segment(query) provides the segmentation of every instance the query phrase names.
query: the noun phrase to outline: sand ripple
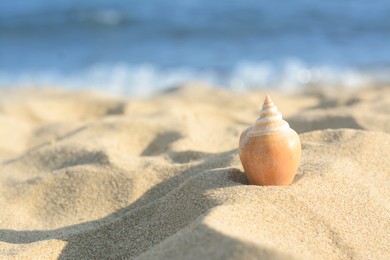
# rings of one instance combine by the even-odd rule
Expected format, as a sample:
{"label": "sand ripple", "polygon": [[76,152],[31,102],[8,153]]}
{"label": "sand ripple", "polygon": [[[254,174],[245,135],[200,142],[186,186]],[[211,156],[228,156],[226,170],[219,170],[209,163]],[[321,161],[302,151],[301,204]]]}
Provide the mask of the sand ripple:
{"label": "sand ripple", "polygon": [[264,93],[240,94],[200,87],[196,89],[192,86],[165,93],[147,100],[128,100],[112,98],[89,92],[73,93],[49,89],[38,91],[3,91],[0,101],[0,131],[1,157],[0,181],[0,255],[4,257],[33,258],[77,258],[200,259],[292,259],[390,259],[390,131],[389,90],[382,88],[363,89],[359,92],[336,95],[325,92],[290,97],[274,92],[273,99],[292,127],[301,132],[303,154],[298,174],[290,187],[270,187],[248,186],[238,157],[237,146],[239,133],[256,119],[256,109],[264,97]]}

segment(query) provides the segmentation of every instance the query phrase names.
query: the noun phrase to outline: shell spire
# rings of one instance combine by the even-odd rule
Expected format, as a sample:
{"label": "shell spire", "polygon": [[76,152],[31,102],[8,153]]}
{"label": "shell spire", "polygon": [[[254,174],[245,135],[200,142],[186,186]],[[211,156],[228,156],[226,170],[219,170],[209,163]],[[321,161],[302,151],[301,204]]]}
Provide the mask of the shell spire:
{"label": "shell spire", "polygon": [[264,103],[260,112],[260,117],[256,120],[255,125],[251,132],[251,135],[257,135],[261,134],[270,133],[283,130],[289,128],[289,124],[282,118],[282,114],[280,113],[272,100],[268,94],[265,98]]}

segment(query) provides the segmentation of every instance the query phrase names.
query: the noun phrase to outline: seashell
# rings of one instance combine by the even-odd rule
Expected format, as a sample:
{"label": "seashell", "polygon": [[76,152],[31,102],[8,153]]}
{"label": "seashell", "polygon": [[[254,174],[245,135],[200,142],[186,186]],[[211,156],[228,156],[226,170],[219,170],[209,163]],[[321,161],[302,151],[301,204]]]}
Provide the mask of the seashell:
{"label": "seashell", "polygon": [[299,136],[294,130],[290,128],[288,123],[282,119],[282,115],[277,109],[270,97],[267,95],[261,110],[259,118],[256,120],[255,125],[248,128],[241,134],[239,142],[239,155],[250,185],[279,185],[283,186],[291,184],[297,171],[299,165],[301,154],[301,144]]}

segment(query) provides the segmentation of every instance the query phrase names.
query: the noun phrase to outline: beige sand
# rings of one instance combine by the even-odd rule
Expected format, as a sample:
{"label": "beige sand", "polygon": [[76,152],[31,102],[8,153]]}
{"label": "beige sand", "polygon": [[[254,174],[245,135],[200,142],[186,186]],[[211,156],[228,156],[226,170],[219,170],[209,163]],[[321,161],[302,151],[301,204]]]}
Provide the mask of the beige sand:
{"label": "beige sand", "polygon": [[271,96],[292,127],[300,133],[303,147],[302,162],[293,184],[288,187],[261,187],[248,185],[237,154],[238,134],[256,119],[258,109],[266,92],[239,94],[198,85],[184,87],[143,100],[120,99],[90,92],[72,93],[54,89],[0,90],[0,257],[40,259],[66,258],[205,259],[390,259],[390,88],[369,88],[356,91],[315,90],[297,95],[287,95],[271,92]]}

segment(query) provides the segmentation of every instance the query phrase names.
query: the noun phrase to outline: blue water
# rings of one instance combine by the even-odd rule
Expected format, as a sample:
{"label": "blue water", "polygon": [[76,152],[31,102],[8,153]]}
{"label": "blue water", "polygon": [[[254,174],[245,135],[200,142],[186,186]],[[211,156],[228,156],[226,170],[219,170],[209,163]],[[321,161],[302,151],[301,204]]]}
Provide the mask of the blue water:
{"label": "blue water", "polygon": [[179,1],[167,0],[119,1],[29,0],[0,1],[0,86],[15,85],[58,85],[71,88],[93,87],[115,92],[133,94],[146,94],[189,81],[201,81],[237,89],[260,88],[264,87],[297,88],[312,84],[342,84],[348,86],[364,85],[374,81],[390,81],[390,1],[336,0],[319,1],[309,0],[282,1],[270,0],[226,0],[222,1],[196,0]]}

